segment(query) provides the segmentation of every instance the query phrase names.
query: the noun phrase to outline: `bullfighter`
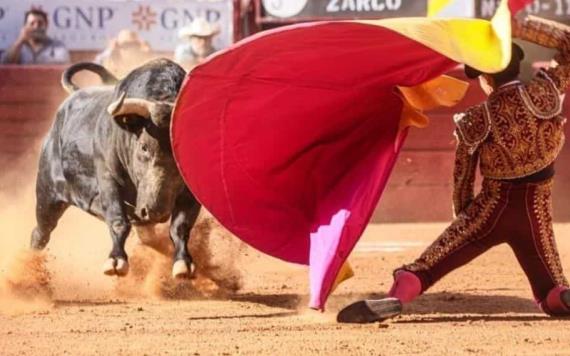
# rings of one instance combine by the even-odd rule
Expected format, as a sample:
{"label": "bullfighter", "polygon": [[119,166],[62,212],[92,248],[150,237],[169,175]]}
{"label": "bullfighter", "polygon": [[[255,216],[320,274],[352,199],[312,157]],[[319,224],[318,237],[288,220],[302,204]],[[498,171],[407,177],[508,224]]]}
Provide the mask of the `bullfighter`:
{"label": "bullfighter", "polygon": [[[466,75],[471,78],[478,77],[482,88],[488,96],[486,101],[454,116],[456,127],[457,144],[454,172],[453,207],[456,219],[413,263],[405,265],[394,272],[394,282],[387,298],[362,300],[345,307],[338,315],[338,322],[375,322],[399,315],[402,311],[402,304],[409,303],[450,272],[466,264],[496,245],[507,243],[513,250],[530,283],[537,304],[546,314],[554,316],[570,315],[570,288],[563,272],[553,233],[551,198],[554,172],[554,162],[564,143],[564,125],[566,120],[562,115],[564,95],[570,83],[570,32],[560,24],[530,16],[521,22],[513,21],[513,36],[544,46],[557,49],[556,64],[547,69],[541,69],[526,85],[519,80],[520,63],[525,55],[520,47],[513,43],[512,59],[507,68],[499,73],[482,73],[470,67],[465,68]],[[483,179],[481,191],[474,197],[474,182],[478,164]]]}

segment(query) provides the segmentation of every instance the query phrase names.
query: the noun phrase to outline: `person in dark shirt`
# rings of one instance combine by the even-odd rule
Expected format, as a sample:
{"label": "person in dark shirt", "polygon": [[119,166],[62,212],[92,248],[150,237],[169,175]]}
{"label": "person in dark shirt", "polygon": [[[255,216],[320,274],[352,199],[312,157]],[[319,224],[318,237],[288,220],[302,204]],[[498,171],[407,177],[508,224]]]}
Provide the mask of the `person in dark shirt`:
{"label": "person in dark shirt", "polygon": [[0,57],[0,63],[7,64],[65,64],[70,62],[70,57],[68,51],[63,43],[47,36],[48,20],[47,14],[43,11],[38,9],[33,9],[26,12],[24,24],[17,39]]}

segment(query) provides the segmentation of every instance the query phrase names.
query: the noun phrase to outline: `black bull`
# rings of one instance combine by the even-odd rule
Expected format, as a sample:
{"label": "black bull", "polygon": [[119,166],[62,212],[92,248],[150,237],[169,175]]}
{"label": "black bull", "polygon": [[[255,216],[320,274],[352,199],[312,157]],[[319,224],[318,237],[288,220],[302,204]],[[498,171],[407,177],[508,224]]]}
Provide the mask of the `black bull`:
{"label": "black bull", "polygon": [[[123,79],[118,81],[102,67],[91,63],[80,63],[72,66],[63,73],[62,83],[68,91],[74,91],[59,108],[53,125],[44,142],[41,153],[36,187],[37,201],[36,209],[37,227],[32,231],[31,248],[43,249],[49,241],[51,232],[66,209],[73,205],[105,221],[109,228],[113,244],[109,257],[104,266],[104,273],[110,275],[125,275],[128,271],[128,257],[123,247],[133,225],[141,238],[154,238],[150,232],[156,223],[166,222],[170,216],[170,236],[174,244],[173,276],[178,277],[190,276],[193,268],[192,259],[187,249],[189,233],[196,220],[200,205],[185,186],[176,166],[170,146],[169,131],[173,105],[185,75],[183,68],[168,60],[161,59],[152,61],[132,71]],[[96,72],[106,84],[117,83],[114,87],[109,85],[78,89],[71,81],[73,74],[81,70]]]}

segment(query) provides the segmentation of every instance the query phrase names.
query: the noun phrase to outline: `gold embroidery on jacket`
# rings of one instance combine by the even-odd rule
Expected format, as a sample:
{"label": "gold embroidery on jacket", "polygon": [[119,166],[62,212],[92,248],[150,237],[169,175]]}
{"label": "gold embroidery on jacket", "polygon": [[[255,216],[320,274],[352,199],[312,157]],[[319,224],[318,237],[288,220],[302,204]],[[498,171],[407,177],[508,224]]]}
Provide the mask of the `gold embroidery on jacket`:
{"label": "gold embroidery on jacket", "polygon": [[[553,162],[559,153],[564,142],[563,126],[565,121],[563,117],[554,113],[558,109],[552,98],[559,100],[556,90],[551,84],[543,84],[548,81],[544,80],[535,85],[545,90],[549,90],[549,98],[533,99],[532,104],[526,103],[521,92],[525,90],[521,84],[514,84],[504,87],[489,97],[488,102],[488,107],[490,115],[490,136],[479,146],[480,154],[480,168],[482,176],[495,179],[510,179],[523,177],[541,170]],[[550,119],[537,118],[536,112],[545,117],[550,115]],[[547,109],[555,110],[548,113]],[[544,89],[546,85],[549,89]],[[532,94],[532,98],[537,95]],[[529,105],[533,105],[531,110]],[[533,88],[532,84],[529,88]]]}
{"label": "gold embroidery on jacket", "polygon": [[525,105],[534,116],[540,119],[550,119],[558,115],[562,112],[562,101],[560,97],[561,94],[558,90],[555,84],[545,71],[541,70],[537,75],[533,81],[529,83],[527,87],[522,85],[518,86],[519,93]]}
{"label": "gold embroidery on jacket", "polygon": [[459,135],[458,136],[459,140],[467,146],[470,154],[474,153],[482,142],[486,139],[490,132],[491,128],[488,108],[486,104],[481,104],[467,109],[466,113],[459,113],[454,116],[454,122],[456,123]]}

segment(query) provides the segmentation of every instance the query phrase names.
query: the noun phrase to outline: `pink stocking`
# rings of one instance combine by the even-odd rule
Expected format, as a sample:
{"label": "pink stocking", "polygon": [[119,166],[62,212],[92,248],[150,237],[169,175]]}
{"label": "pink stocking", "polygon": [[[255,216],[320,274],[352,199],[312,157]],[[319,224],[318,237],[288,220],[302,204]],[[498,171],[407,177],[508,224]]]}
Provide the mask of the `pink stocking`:
{"label": "pink stocking", "polygon": [[405,270],[401,270],[397,272],[396,271],[394,283],[388,295],[395,298],[399,299],[401,303],[407,303],[413,301],[416,297],[420,295],[422,291],[421,282],[419,278],[413,273]]}
{"label": "pink stocking", "polygon": [[539,303],[540,308],[546,313],[553,316],[557,316],[570,315],[570,308],[564,302],[561,298],[561,293],[568,289],[567,287],[559,286],[550,290],[547,296],[544,300]]}

